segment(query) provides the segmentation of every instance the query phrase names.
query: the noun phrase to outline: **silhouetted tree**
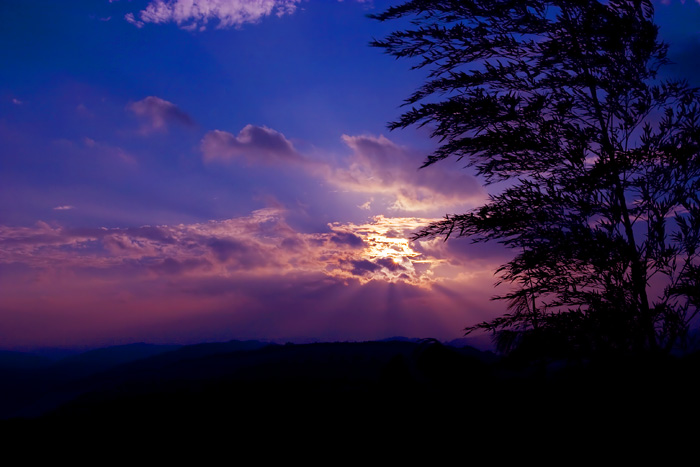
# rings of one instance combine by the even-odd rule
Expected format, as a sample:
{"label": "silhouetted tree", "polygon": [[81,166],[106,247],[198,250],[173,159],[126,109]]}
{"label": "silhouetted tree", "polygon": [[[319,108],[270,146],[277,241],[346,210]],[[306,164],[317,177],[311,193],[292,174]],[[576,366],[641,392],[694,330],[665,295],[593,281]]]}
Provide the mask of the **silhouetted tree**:
{"label": "silhouetted tree", "polygon": [[485,205],[464,214],[449,215],[418,233],[416,237],[470,237],[474,242],[497,241],[514,250],[515,257],[499,269],[500,281],[514,286],[499,298],[509,300],[509,313],[490,321],[466,328],[467,333],[479,329],[494,332],[503,350],[537,341],[565,351],[667,351],[684,339],[700,303],[700,93],[683,81],[662,81],[657,78],[657,69],[666,63],[667,45],[659,41],[650,0],[412,0],[373,16],[377,20],[410,18],[412,26],[371,43],[396,57],[416,57],[416,67],[430,70],[426,82],[405,101],[409,109],[390,128],[427,125],[441,146],[427,158],[424,167],[450,156],[462,160],[489,183],[506,181],[506,188],[491,197]]}

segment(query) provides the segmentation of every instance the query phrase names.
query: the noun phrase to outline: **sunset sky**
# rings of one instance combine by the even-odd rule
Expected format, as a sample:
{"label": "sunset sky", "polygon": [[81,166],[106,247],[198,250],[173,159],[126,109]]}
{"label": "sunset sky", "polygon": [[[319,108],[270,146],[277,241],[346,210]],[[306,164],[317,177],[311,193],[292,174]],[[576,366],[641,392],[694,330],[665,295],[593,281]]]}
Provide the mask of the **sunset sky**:
{"label": "sunset sky", "polygon": [[[427,128],[389,132],[385,126],[401,114],[400,104],[425,79],[425,71],[410,71],[411,61],[397,61],[367,43],[407,24],[399,22],[380,23],[365,16],[401,2],[373,0],[3,0],[0,9],[0,349],[29,349],[48,346],[95,346],[134,342],[181,343],[255,338],[294,342],[379,339],[397,335],[446,339],[460,338],[464,327],[503,313],[506,304],[492,301],[495,269],[509,257],[498,245],[471,245],[465,240],[409,242],[410,234],[432,220],[481,205],[489,192],[454,159],[418,170],[433,145]],[[671,44],[670,56],[676,63],[664,70],[665,77],[683,77],[700,86],[700,1],[655,2],[662,37]]]}

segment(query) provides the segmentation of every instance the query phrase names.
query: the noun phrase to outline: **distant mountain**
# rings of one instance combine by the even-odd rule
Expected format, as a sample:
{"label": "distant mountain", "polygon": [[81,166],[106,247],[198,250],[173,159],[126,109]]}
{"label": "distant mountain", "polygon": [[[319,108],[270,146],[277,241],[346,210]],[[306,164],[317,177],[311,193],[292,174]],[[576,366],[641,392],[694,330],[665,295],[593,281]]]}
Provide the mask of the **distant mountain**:
{"label": "distant mountain", "polygon": [[85,352],[91,350],[91,348],[66,348],[48,347],[44,347],[33,350],[29,353],[43,357],[50,359],[48,360],[56,361],[72,356],[80,354]]}
{"label": "distant mountain", "polygon": [[455,339],[445,342],[445,344],[455,347],[460,347],[469,346],[478,349],[482,351],[494,351],[495,347],[492,341],[492,336],[483,334],[481,335],[472,335],[465,337]]}
{"label": "distant mountain", "polygon": [[[139,375],[152,373],[157,376],[150,380],[157,380],[164,369],[171,367],[179,362],[193,360],[211,355],[259,349],[269,344],[257,341],[234,341],[229,342],[196,344],[187,346],[173,345],[160,345],[141,343],[115,346],[92,350],[68,357],[55,362],[43,359],[44,365],[22,368],[21,373],[16,369],[0,370],[0,419],[16,416],[36,416],[67,402],[85,393],[114,386],[121,383],[139,379]],[[12,353],[15,361],[20,358],[16,353]],[[27,354],[35,360],[42,358]],[[175,365],[175,373],[179,371]]]}
{"label": "distant mountain", "polygon": [[403,336],[395,336],[391,337],[379,340],[378,342],[390,342],[395,341],[406,342],[410,342],[417,343],[422,341],[422,339],[420,338],[410,338]]}
{"label": "distant mountain", "polygon": [[[23,384],[4,385],[9,396],[0,417],[40,415],[72,401],[67,407],[80,407],[79,411],[91,411],[111,400],[138,397],[159,393],[180,394],[200,393],[210,386],[233,385],[234,392],[244,392],[246,398],[257,398],[266,393],[284,388],[286,398],[304,388],[304,394],[318,393],[319,398],[357,388],[362,391],[381,385],[424,380],[430,372],[426,367],[434,366],[424,351],[426,344],[403,341],[344,343],[289,344],[285,345],[269,344],[257,341],[230,341],[232,342],[183,346],[167,352],[164,347],[141,344],[101,349],[70,358],[45,369]],[[445,347],[445,352],[453,356],[449,365],[471,363],[460,354]],[[454,375],[465,375],[470,372],[464,369],[455,371]],[[442,364],[440,372],[450,373]],[[151,353],[144,358],[136,358]]]}
{"label": "distant mountain", "polygon": [[[432,428],[435,420],[463,417],[478,421],[512,415],[513,404],[502,402],[518,395],[518,409],[529,410],[531,417],[539,416],[539,410],[583,416],[592,411],[621,407],[637,410],[638,405],[624,398],[643,388],[645,398],[650,394],[672,394],[679,388],[693,388],[700,363],[699,355],[662,360],[603,359],[571,361],[551,360],[521,361],[504,359],[472,347],[444,345],[435,340],[391,339],[383,341],[277,345],[253,340],[183,346],[168,351],[165,346],[133,345],[102,349],[46,367],[5,371],[12,377],[0,381],[0,420],[0,426],[25,427],[28,433],[37,423],[55,426],[109,426],[119,430],[130,430],[137,426],[156,428],[246,426],[246,432],[281,430],[282,435],[300,434],[298,421],[311,421],[322,434],[332,434],[330,427],[348,426],[361,431],[371,428],[382,436],[382,422],[400,420],[407,426],[421,420]],[[616,388],[614,393],[599,392],[602,383]]]}
{"label": "distant mountain", "polygon": [[219,343],[206,343],[182,346],[176,350],[162,357],[163,361],[168,360],[180,360],[203,357],[214,354],[256,350],[271,344],[255,340],[248,340],[244,341],[236,340],[231,341]]}
{"label": "distant mountain", "polygon": [[229,342],[215,343],[206,343],[182,346],[174,350],[134,361],[128,364],[123,365],[114,371],[121,374],[132,372],[154,371],[165,368],[169,368],[182,362],[195,360],[204,358],[208,356],[258,350],[270,345],[276,345],[254,340],[241,341],[237,340],[227,341]]}
{"label": "distant mountain", "polygon": [[114,346],[92,350],[80,354],[67,357],[56,362],[53,366],[54,371],[76,373],[83,375],[90,374],[99,371],[103,371],[116,366],[151,357],[176,350],[183,346],[177,345],[161,345],[142,343],[136,343],[124,345]]}
{"label": "distant mountain", "polygon": [[47,358],[28,353],[9,351],[0,351],[0,371],[10,369],[16,370],[17,369],[31,369],[44,368],[52,364],[52,360]]}

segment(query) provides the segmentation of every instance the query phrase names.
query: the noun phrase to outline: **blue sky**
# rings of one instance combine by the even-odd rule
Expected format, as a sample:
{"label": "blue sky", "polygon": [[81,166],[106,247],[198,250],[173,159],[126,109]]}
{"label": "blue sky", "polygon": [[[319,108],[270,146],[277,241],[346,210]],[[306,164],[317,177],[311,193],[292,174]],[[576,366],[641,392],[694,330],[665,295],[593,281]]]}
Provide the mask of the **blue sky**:
{"label": "blue sky", "polygon": [[[426,128],[388,132],[385,124],[401,115],[400,103],[420,84],[425,75],[367,45],[403,24],[399,22],[384,24],[365,17],[397,2],[383,1],[281,0],[53,1],[11,0],[0,3],[0,187],[0,348],[47,345],[96,345],[130,341],[187,342],[233,338],[306,339],[367,339],[398,335],[458,338],[463,327],[501,312],[504,304],[491,302],[494,269],[505,259],[499,248],[473,249],[460,242],[407,242],[409,234],[432,219],[478,206],[487,196],[479,181],[450,160],[424,170],[417,169],[433,145]],[[670,57],[677,62],[664,73],[700,84],[700,6],[698,2],[655,2],[662,36],[671,43]]]}

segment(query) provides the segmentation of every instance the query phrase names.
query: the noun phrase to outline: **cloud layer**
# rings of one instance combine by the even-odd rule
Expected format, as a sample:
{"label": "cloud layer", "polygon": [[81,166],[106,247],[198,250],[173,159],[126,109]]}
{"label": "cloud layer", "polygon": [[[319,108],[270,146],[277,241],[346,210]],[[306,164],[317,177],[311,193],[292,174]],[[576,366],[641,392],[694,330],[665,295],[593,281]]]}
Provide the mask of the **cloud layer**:
{"label": "cloud layer", "polygon": [[146,226],[122,229],[116,228],[65,228],[40,222],[34,227],[0,227],[0,264],[19,264],[38,270],[100,271],[104,274],[121,271],[146,278],[164,275],[187,277],[228,277],[241,273],[252,275],[319,273],[341,280],[404,282],[416,285],[426,285],[438,279],[429,268],[442,263],[442,259],[415,251],[407,239],[412,232],[426,223],[426,219],[375,217],[365,224],[337,223],[329,225],[329,231],[324,233],[302,233],[294,230],[285,222],[285,211],[279,208],[266,208],[254,212],[249,216],[205,223],[169,226]]}
{"label": "cloud layer", "polygon": [[444,253],[432,239],[422,245],[409,242],[406,237],[426,219],[375,217],[365,224],[333,223],[325,233],[301,233],[287,225],[284,209],[266,208],[242,217],[204,223],[128,228],[68,228],[41,222],[32,227],[0,227],[0,274],[3,278],[3,301],[0,305],[0,337],[6,345],[59,344],[61,340],[87,344],[134,340],[194,342],[205,339],[258,338],[303,340],[308,339],[370,339],[398,335],[455,338],[466,321],[484,319],[492,310],[487,305],[492,280],[490,263],[473,263],[465,283],[465,255],[455,255],[450,261],[435,255]]}

